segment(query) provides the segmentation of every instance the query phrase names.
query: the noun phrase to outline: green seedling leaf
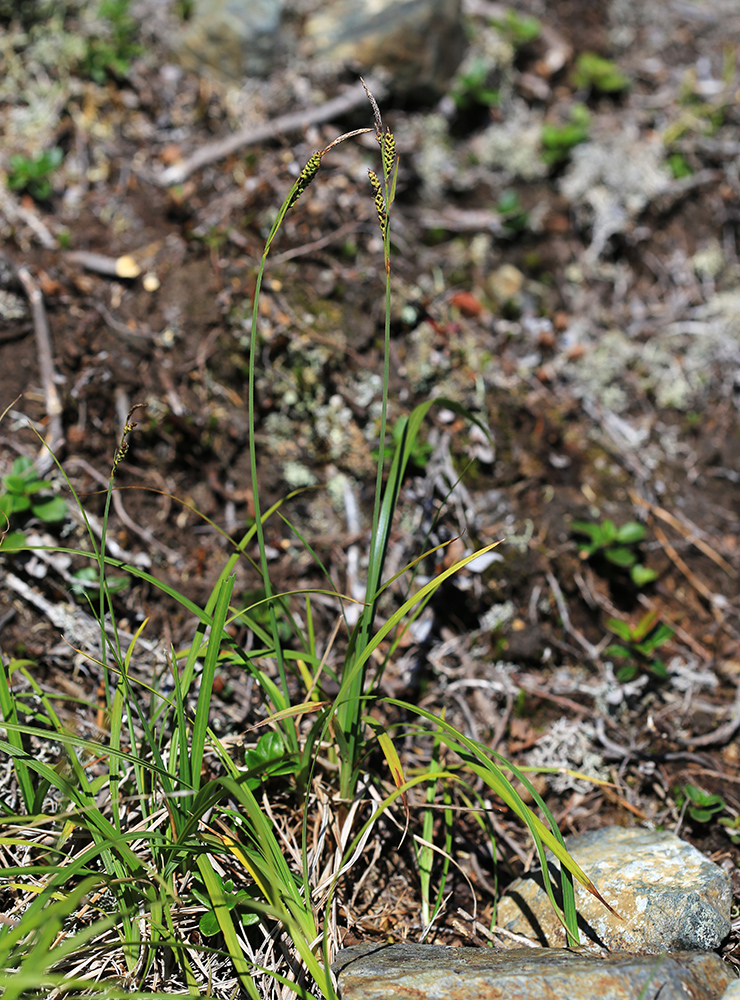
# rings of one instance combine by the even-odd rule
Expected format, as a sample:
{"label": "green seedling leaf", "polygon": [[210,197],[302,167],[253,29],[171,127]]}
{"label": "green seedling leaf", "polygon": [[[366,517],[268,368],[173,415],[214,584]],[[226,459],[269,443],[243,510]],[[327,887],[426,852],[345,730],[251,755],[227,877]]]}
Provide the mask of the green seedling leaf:
{"label": "green seedling leaf", "polygon": [[615,644],[607,646],[603,654],[608,657],[620,659],[627,659],[630,655],[630,651],[625,647]]}
{"label": "green seedling leaf", "polygon": [[649,670],[654,676],[661,680],[666,680],[668,676],[667,669],[663,661],[655,659],[649,665]]}
{"label": "green seedling leaf", "polygon": [[632,680],[637,676],[638,672],[637,666],[633,664],[629,664],[622,667],[617,671],[616,676],[617,680],[621,683],[627,683]]}
{"label": "green seedling leaf", "polygon": [[604,544],[608,544],[617,540],[618,534],[616,524],[611,519],[607,519],[601,522],[601,534]]}
{"label": "green seedling leaf", "polygon": [[20,513],[31,508],[31,501],[29,497],[12,493],[8,493],[0,498],[2,502],[2,512],[8,516],[14,513]]}
{"label": "green seedling leaf", "polygon": [[0,538],[0,550],[3,554],[22,550],[26,545],[26,540],[24,534],[19,531],[9,532],[4,538]]}
{"label": "green seedling leaf", "polygon": [[46,523],[51,523],[63,520],[66,514],[66,502],[60,497],[55,497],[45,502],[32,505],[32,511],[41,520]]}
{"label": "green seedling leaf", "polygon": [[27,492],[28,480],[21,475],[11,474],[3,478],[3,483],[8,491],[17,494],[23,494]]}
{"label": "green seedling leaf", "polygon": [[616,541],[624,545],[634,544],[643,540],[646,534],[646,530],[644,526],[637,522],[628,522],[618,528],[616,534]]}
{"label": "green seedling leaf", "polygon": [[631,567],[630,574],[632,581],[638,587],[643,587],[657,579],[658,573],[654,570],[647,567],[640,563],[637,563]]}
{"label": "green seedling leaf", "polygon": [[655,609],[647,612],[631,630],[631,638],[634,643],[639,643],[644,640],[654,627],[658,617],[658,613]]}
{"label": "green seedling leaf", "polygon": [[574,520],[570,526],[573,533],[578,534],[585,535],[590,538],[592,545],[596,547],[600,546],[603,542],[603,535],[600,526],[596,523]]}
{"label": "green seedling leaf", "polygon": [[605,558],[613,564],[625,569],[633,566],[636,561],[636,555],[631,550],[621,547],[611,547],[605,549],[604,554]]}
{"label": "green seedling leaf", "polygon": [[618,619],[610,618],[606,624],[608,629],[624,640],[629,642],[632,638],[632,631],[628,623],[625,622]]}

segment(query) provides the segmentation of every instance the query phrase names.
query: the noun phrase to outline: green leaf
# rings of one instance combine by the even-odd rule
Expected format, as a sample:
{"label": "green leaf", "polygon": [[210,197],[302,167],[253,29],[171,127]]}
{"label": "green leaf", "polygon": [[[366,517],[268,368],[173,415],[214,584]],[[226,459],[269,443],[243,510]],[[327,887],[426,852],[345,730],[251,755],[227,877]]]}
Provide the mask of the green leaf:
{"label": "green leaf", "polygon": [[24,477],[20,475],[11,474],[3,478],[3,482],[7,490],[12,493],[19,494],[26,494],[27,481]]}
{"label": "green leaf", "polygon": [[625,683],[631,681],[637,676],[638,668],[634,665],[626,665],[618,670],[616,674],[617,680],[621,683]]}
{"label": "green leaf", "polygon": [[621,547],[615,547],[613,548],[607,548],[604,553],[605,558],[613,564],[623,568],[629,568],[636,562],[636,555],[629,549]]}
{"label": "green leaf", "polygon": [[687,796],[692,803],[704,808],[719,808],[724,809],[726,806],[724,800],[717,794],[708,793],[694,784],[688,783],[684,787]]}
{"label": "green leaf", "polygon": [[575,520],[570,523],[571,531],[576,534],[585,535],[589,537],[593,546],[598,546],[603,543],[603,538],[601,528],[596,523]]}
{"label": "green leaf", "polygon": [[667,679],[668,675],[667,669],[663,661],[655,659],[649,665],[649,670],[654,676],[662,680]]}
{"label": "green leaf", "polygon": [[51,482],[44,480],[39,480],[31,479],[26,481],[23,490],[24,493],[28,495],[34,495],[43,491],[50,489],[52,485]]}
{"label": "green leaf", "polygon": [[606,624],[608,629],[624,640],[628,642],[632,640],[632,631],[628,623],[611,617]]}
{"label": "green leaf", "polygon": [[66,503],[64,499],[60,497],[55,497],[47,501],[33,505],[33,513],[45,523],[57,522],[63,520],[66,514]]}
{"label": "green leaf", "polygon": [[601,531],[602,537],[606,543],[611,543],[617,539],[617,529],[615,524],[611,519],[607,519],[601,522]]}
{"label": "green leaf", "polygon": [[630,571],[631,578],[634,584],[638,587],[644,586],[658,578],[658,573],[654,570],[647,567],[640,563],[636,563],[632,567]]}
{"label": "green leaf", "polygon": [[31,506],[31,501],[29,497],[25,496],[19,496],[15,494],[7,494],[11,499],[11,513],[19,513],[29,509]]}
{"label": "green leaf", "polygon": [[20,456],[15,459],[12,465],[12,474],[21,476],[33,468],[33,461],[26,456]]}
{"label": "green leaf", "polygon": [[643,540],[646,534],[646,529],[642,524],[632,521],[624,524],[617,530],[616,539],[619,543],[625,545],[637,543]]}
{"label": "green leaf", "polygon": [[[13,504],[12,495],[5,493],[0,496],[0,514],[5,515],[6,518],[9,518],[13,511]],[[0,527],[3,519],[0,516]]]}
{"label": "green leaf", "polygon": [[625,659],[631,655],[629,650],[622,646],[615,644],[607,646],[604,651],[604,655],[612,658]]}
{"label": "green leaf", "polygon": [[26,539],[24,533],[19,531],[15,531],[7,534],[4,538],[0,539],[0,551],[4,554],[15,551],[19,551],[26,547]]}
{"label": "green leaf", "polygon": [[646,612],[635,626],[631,629],[631,637],[636,642],[641,642],[646,638],[656,624],[658,617],[658,611],[653,609]]}

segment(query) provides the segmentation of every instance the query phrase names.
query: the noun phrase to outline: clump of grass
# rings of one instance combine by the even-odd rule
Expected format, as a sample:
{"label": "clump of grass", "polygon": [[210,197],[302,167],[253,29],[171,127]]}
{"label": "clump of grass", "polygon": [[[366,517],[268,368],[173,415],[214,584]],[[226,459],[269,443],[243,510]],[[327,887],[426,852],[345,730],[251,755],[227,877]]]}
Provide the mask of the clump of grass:
{"label": "clump of grass", "polygon": [[[394,428],[391,460],[380,443],[364,597],[352,628],[345,610],[349,603],[283,510],[290,497],[265,510],[261,501],[255,431],[259,298],[266,261],[283,221],[315,178],[329,150],[357,133],[348,133],[311,156],[284,201],[266,241],[256,280],[247,383],[254,521],[237,540],[203,608],[148,572],[112,557],[106,547],[112,491],[135,425],[131,412],[112,462],[99,542],[72,484],[67,485],[88,526],[91,551],[63,550],[95,567],[99,583],[91,599],[100,625],[100,649],[87,658],[100,677],[100,700],[87,706],[99,724],[89,735],[70,729],[59,714],[55,695],[40,685],[29,660],[0,660],[1,753],[14,764],[14,799],[0,803],[0,825],[11,860],[2,874],[16,895],[0,931],[0,979],[6,996],[36,995],[63,987],[66,996],[141,997],[173,992],[233,996],[240,989],[250,997],[285,995],[336,997],[330,966],[337,937],[337,906],[343,879],[363,856],[371,837],[389,811],[401,809],[415,846],[420,888],[419,911],[425,935],[443,904],[451,860],[453,795],[481,808],[481,832],[496,846],[485,818],[486,796],[494,796],[527,825],[541,859],[546,888],[572,943],[578,943],[572,879],[597,892],[566,851],[555,821],[524,773],[424,708],[382,696],[382,676],[406,629],[442,584],[481,552],[457,561],[423,586],[410,587],[397,608],[381,618],[378,604],[388,585],[386,555],[404,472],[417,453],[419,429],[434,402],[464,412],[453,400],[425,401]],[[278,516],[314,557],[327,582],[321,593],[336,601],[346,638],[343,660],[333,677],[327,662],[334,636],[318,637],[311,592],[278,594],[270,576],[264,525]],[[112,582],[124,572],[177,601],[194,622],[191,642],[158,658],[144,638],[146,622],[130,637],[119,625]],[[385,311],[383,386],[379,442],[387,442],[391,298],[391,220],[398,170],[395,141],[370,93],[381,167],[368,173],[384,247]],[[237,664],[261,692],[266,714],[253,729],[254,743],[239,757],[211,728],[210,711],[217,671],[227,664]],[[260,586],[246,607],[234,602],[234,567],[254,545]],[[396,746],[409,732],[431,748],[426,763],[407,775]],[[563,863],[558,906],[545,857],[546,847]],[[420,829],[412,818],[408,802],[417,786],[425,786]],[[229,627],[236,621],[248,624],[254,639],[249,649],[239,644]],[[335,698],[321,697],[325,674],[339,687]],[[403,717],[397,725],[383,723],[382,705]],[[441,843],[436,844],[435,810],[442,807]]]}

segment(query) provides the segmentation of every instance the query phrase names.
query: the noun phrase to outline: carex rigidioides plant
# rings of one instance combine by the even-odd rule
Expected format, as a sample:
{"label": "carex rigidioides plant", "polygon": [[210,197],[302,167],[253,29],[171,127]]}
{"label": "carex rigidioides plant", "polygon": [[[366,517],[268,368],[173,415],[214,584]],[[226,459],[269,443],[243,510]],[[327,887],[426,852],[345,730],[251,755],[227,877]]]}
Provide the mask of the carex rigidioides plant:
{"label": "carex rigidioides plant", "polygon": [[[49,704],[46,709],[56,739],[70,748],[72,780],[27,757],[20,737],[29,730],[17,721],[9,679],[0,665],[0,707],[8,731],[17,734],[2,747],[17,761],[28,812],[40,807],[44,788],[56,784],[78,809],[92,835],[91,858],[101,857],[123,919],[121,932],[129,969],[138,968],[141,956],[150,964],[155,948],[178,945],[171,912],[176,896],[173,879],[184,865],[197,870],[238,977],[250,997],[258,996],[227,897],[210,858],[220,856],[238,862],[254,885],[250,908],[263,920],[277,923],[287,932],[308,973],[325,996],[332,997],[326,925],[316,908],[329,912],[334,886],[317,900],[308,862],[307,811],[304,807],[301,873],[288,859],[269,815],[209,727],[210,700],[221,647],[241,656],[225,629],[233,614],[234,564],[256,540],[268,627],[255,626],[263,660],[274,659],[276,680],[243,651],[241,659],[259,682],[286,743],[286,756],[306,761],[295,788],[305,797],[319,742],[329,733],[339,761],[339,800],[349,804],[356,796],[368,737],[377,741],[389,766],[395,786],[345,849],[335,879],[362,848],[363,838],[380,814],[418,783],[444,788],[473,779],[498,796],[529,828],[542,861],[546,888],[555,907],[544,851],[547,846],[561,862],[563,913],[570,943],[577,941],[572,878],[595,890],[565,850],[554,820],[524,774],[429,711],[394,700],[396,708],[419,720],[420,734],[434,737],[436,750],[428,770],[407,780],[389,732],[367,712],[369,700],[378,696],[384,658],[376,655],[385,639],[393,647],[399,628],[421,610],[439,586],[481,552],[462,559],[416,590],[382,623],[376,623],[378,598],[390,581],[384,579],[384,563],[400,487],[420,426],[434,401],[420,403],[405,420],[389,469],[384,466],[390,372],[391,218],[398,173],[394,135],[384,124],[371,93],[375,128],[350,131],[310,157],[281,206],[266,241],[257,275],[253,307],[248,373],[249,447],[255,518],[224,567],[203,610],[143,570],[127,566],[128,571],[168,594],[198,618],[197,632],[182,669],[173,654],[174,698],[153,700],[149,718],[127,674],[137,639],[126,650],[120,647],[113,608],[105,589],[105,567],[120,564],[106,555],[104,542],[93,550],[100,569],[100,614],[103,638],[102,662],[107,675],[109,656],[119,683],[105,685],[111,736],[108,749],[112,821],[95,804],[93,783],[76,757],[79,750],[94,751],[94,743],[66,733]],[[285,595],[276,594],[270,576],[263,524],[280,507],[261,508],[257,459],[255,382],[260,289],[269,252],[284,220],[318,172],[324,157],[341,141],[372,130],[380,148],[380,171],[368,170],[383,244],[385,283],[384,367],[376,483],[362,611],[347,644],[338,693],[333,703],[292,705],[288,674],[298,661],[293,650],[284,648],[275,608]],[[163,791],[169,821],[144,834],[127,832],[118,788],[125,767],[132,768],[143,813],[157,817],[154,784]],[[208,744],[222,761],[226,776],[203,781],[201,764]],[[105,506],[104,535],[115,473],[125,456],[127,436],[134,426],[130,415],[115,459]],[[528,789],[544,818],[544,822],[526,805],[505,773],[509,772]],[[152,935],[146,943],[139,938],[136,915],[143,906],[151,913]],[[187,717],[186,702],[201,659],[197,707],[193,719]],[[296,721],[306,710],[319,714],[303,742]],[[430,893],[431,853],[419,861],[423,893]],[[439,749],[443,744],[460,762],[454,767],[442,767]],[[147,839],[152,869],[130,845]],[[197,985],[185,952],[179,952],[191,992]],[[143,750],[136,753],[137,738],[132,719],[145,734]],[[58,872],[48,890],[62,889],[67,874]],[[115,626],[112,642],[105,633],[105,617]],[[35,771],[43,785],[33,783],[29,772]],[[455,402],[435,400],[462,411]]]}

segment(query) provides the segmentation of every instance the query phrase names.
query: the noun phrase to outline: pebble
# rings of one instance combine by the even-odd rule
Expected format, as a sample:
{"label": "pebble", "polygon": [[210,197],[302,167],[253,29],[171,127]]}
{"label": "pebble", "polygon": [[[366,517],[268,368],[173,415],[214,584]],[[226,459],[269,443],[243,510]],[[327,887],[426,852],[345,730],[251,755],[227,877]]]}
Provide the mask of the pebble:
{"label": "pebble", "polygon": [[[624,919],[617,918],[580,885],[576,883],[576,904],[579,914],[581,944],[588,948],[651,953],[688,949],[710,950],[718,947],[730,930],[732,887],[730,876],[693,847],[670,832],[613,826],[565,839],[567,848],[604,897]],[[502,898],[497,911],[497,926],[553,947],[565,945],[564,930],[552,911],[539,874],[534,873],[512,884]]]}

